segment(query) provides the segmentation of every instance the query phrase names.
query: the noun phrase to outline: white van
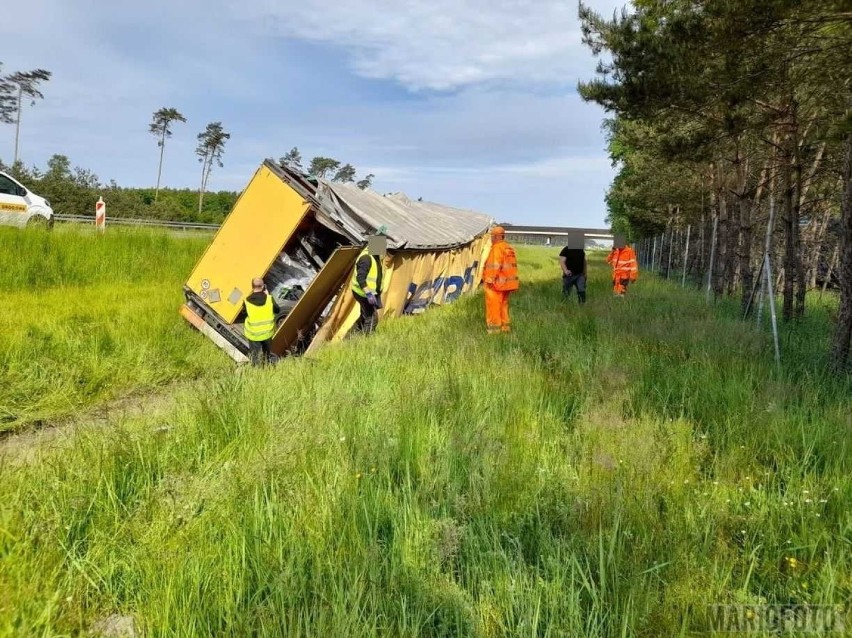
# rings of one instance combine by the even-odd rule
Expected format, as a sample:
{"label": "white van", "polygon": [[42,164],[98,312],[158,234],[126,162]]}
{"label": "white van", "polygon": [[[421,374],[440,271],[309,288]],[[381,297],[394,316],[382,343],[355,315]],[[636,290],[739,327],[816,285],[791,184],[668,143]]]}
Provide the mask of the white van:
{"label": "white van", "polygon": [[42,225],[46,227],[52,227],[54,219],[54,213],[48,201],[30,191],[17,181],[6,173],[0,172],[0,225],[22,226],[33,225]]}

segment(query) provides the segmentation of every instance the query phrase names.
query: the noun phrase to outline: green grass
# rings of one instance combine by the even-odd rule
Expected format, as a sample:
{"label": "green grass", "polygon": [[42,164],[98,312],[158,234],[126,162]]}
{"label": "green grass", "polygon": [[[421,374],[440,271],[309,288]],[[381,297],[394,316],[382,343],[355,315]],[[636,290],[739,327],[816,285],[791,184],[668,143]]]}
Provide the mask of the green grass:
{"label": "green grass", "polygon": [[59,228],[52,233],[0,227],[0,431],[69,416],[85,408],[132,391],[147,391],[177,379],[198,377],[208,368],[222,366],[215,348],[177,319],[182,283],[209,240],[208,236],[181,237],[158,231],[116,228],[99,237],[89,229]]}
{"label": "green grass", "polygon": [[773,371],[770,341],[726,306],[708,309],[699,295],[644,277],[626,299],[612,299],[604,266],[595,261],[587,307],[561,301],[554,251],[522,249],[522,291],[513,299],[514,335],[486,337],[481,294],[418,317],[385,322],[377,334],[323,349],[316,359],[291,359],[270,370],[242,369],[183,391],[173,412],[82,432],[63,450],[44,450],[33,463],[0,468],[0,634],[12,636],[75,635],[110,613],[132,614],[146,636],[677,636],[710,629],[710,603],[847,603],[852,595],[850,440],[852,384],[811,367],[808,352],[825,346],[829,323],[814,317],[806,334],[787,341],[784,372]]}

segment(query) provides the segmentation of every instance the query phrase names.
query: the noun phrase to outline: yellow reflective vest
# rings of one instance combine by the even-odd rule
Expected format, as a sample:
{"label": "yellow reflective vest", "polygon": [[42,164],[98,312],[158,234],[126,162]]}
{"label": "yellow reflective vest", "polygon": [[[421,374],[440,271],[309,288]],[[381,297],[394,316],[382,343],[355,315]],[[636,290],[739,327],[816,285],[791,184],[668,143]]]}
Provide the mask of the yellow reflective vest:
{"label": "yellow reflective vest", "polygon": [[265,303],[261,306],[255,305],[246,300],[245,305],[247,313],[247,318],[244,325],[244,334],[247,339],[251,341],[265,341],[273,337],[275,329],[275,320],[272,297],[267,294]]}
{"label": "yellow reflective vest", "polygon": [[[380,271],[377,258],[369,254],[369,250],[366,248],[360,253],[356,262],[356,266],[351,279],[351,288],[354,293],[361,297],[366,297],[366,292],[362,289],[357,280],[357,264],[361,259],[365,255],[370,257],[370,269],[366,279],[367,287],[376,294],[380,294],[382,291],[379,286],[379,279]],[[381,288],[384,288],[384,277],[382,277]]]}

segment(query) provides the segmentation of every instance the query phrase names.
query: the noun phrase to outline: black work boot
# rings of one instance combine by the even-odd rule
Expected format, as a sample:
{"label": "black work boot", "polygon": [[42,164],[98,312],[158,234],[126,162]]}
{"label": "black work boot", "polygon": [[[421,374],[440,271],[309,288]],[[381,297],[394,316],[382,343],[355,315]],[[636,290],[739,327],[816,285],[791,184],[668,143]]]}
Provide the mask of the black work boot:
{"label": "black work boot", "polygon": [[586,293],[584,292],[578,292],[578,299],[580,304],[584,304],[586,301]]}

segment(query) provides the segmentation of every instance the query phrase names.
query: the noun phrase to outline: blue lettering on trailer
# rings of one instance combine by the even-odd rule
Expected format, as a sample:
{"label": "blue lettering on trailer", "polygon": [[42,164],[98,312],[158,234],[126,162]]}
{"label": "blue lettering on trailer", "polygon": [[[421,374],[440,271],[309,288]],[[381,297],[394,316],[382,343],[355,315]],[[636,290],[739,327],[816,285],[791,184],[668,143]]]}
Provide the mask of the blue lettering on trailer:
{"label": "blue lettering on trailer", "polygon": [[479,262],[475,261],[471,266],[467,267],[463,275],[457,275],[449,277],[440,276],[434,279],[417,284],[411,281],[408,288],[408,296],[404,307],[403,314],[417,314],[423,311],[430,305],[434,303],[451,303],[458,299],[464,291],[465,286],[474,285],[473,277],[478,267]]}

